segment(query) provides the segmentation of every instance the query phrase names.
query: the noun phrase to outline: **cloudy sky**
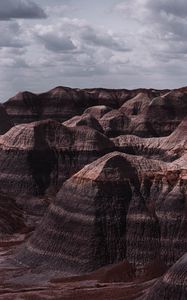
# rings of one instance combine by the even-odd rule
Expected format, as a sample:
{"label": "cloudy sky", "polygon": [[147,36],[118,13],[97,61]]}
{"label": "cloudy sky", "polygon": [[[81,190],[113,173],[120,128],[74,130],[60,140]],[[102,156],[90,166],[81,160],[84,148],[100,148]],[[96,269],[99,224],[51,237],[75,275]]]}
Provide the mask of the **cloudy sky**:
{"label": "cloudy sky", "polygon": [[187,67],[187,0],[126,0],[122,1],[116,0],[45,0],[0,0],[0,101],[5,101],[19,91],[28,90],[35,92],[41,92],[59,85],[75,87],[98,87],[123,88],[147,87],[162,88],[173,88],[187,85],[186,79]]}

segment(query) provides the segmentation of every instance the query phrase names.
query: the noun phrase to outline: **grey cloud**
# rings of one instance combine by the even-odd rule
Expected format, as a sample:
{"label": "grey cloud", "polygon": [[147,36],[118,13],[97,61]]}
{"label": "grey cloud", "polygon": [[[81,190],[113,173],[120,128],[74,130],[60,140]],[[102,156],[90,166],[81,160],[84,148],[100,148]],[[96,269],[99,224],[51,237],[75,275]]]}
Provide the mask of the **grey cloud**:
{"label": "grey cloud", "polygon": [[75,50],[76,48],[72,41],[69,37],[62,35],[58,35],[58,33],[46,33],[40,34],[40,32],[37,36],[42,43],[44,44],[45,48],[51,51],[58,52],[63,52]]}
{"label": "grey cloud", "polygon": [[0,28],[0,37],[1,35],[0,43],[0,47],[15,48],[21,48],[25,46],[26,44],[22,39],[20,35],[21,35],[21,30],[19,25],[15,22],[2,22]]}
{"label": "grey cloud", "polygon": [[148,0],[147,4],[148,5],[146,6],[154,11],[160,12],[158,13],[165,12],[166,14],[170,14],[174,16],[185,18],[187,18],[187,5],[186,0],[163,0]]}
{"label": "grey cloud", "polygon": [[34,2],[29,0],[1,0],[0,3],[0,20],[19,19],[30,19],[45,18],[47,17],[46,14],[43,9]]}
{"label": "grey cloud", "polygon": [[91,45],[96,46],[104,47],[117,51],[127,51],[131,50],[126,47],[125,46],[123,42],[116,39],[111,35],[105,32],[106,33],[98,32],[92,28],[87,26],[82,32],[81,34],[81,38],[86,42]]}

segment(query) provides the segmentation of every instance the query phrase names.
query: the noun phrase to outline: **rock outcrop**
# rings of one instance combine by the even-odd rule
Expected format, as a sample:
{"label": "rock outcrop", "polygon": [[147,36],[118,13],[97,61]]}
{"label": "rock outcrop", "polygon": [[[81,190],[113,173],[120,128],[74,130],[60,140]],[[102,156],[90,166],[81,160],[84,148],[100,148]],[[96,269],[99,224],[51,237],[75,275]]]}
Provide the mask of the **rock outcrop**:
{"label": "rock outcrop", "polygon": [[23,211],[19,208],[14,199],[1,193],[0,196],[0,239],[4,237],[5,235],[9,235],[23,231],[27,228],[24,222],[24,215]]}
{"label": "rock outcrop", "polygon": [[104,105],[97,105],[99,106],[94,106],[90,107],[87,109],[86,109],[84,113],[88,114],[86,113],[88,113],[98,120],[100,120],[104,115],[112,110],[112,108]]}
{"label": "rock outcrop", "polygon": [[186,115],[187,107],[187,90],[182,90],[174,90],[169,92],[162,96],[154,98],[151,102],[147,109],[145,113],[145,117],[144,118],[147,130],[147,136],[166,136],[172,133],[183,119]]}
{"label": "rock outcrop", "polygon": [[140,154],[145,156],[159,159],[169,161],[173,161],[179,158],[187,152],[187,141],[186,137],[187,133],[187,118],[185,117],[184,119],[174,131],[173,133],[166,137],[154,138],[143,138],[133,135],[123,135],[112,139],[116,146],[118,150],[126,153],[138,155]]}
{"label": "rock outcrop", "polygon": [[87,126],[94,129],[99,131],[99,132],[103,133],[103,130],[100,124],[96,118],[91,114],[87,113],[84,113],[84,114],[80,116],[76,116],[70,119],[62,124],[68,127],[85,126]]}
{"label": "rock outcrop", "polygon": [[105,134],[109,137],[114,137],[118,136],[122,134],[128,134],[128,127],[130,123],[130,119],[124,114],[122,113],[118,110],[111,110],[111,111],[105,114],[99,121],[103,129]]}
{"label": "rock outcrop", "polygon": [[113,143],[102,134],[94,129],[84,126],[73,128],[69,128],[54,120],[46,120],[27,124],[17,125],[0,137],[0,185],[3,192],[7,193],[11,193],[17,197],[29,196],[43,196],[48,189],[58,190],[66,179],[71,176],[85,165],[96,159],[114,148]]}
{"label": "rock outcrop", "polygon": [[[144,173],[164,170],[165,166],[158,161],[153,161],[142,157],[130,156],[122,153],[114,152],[105,156],[86,166],[79,172],[64,183],[58,194],[55,202],[49,208],[49,210],[42,223],[37,229],[32,237],[18,255],[17,259],[25,264],[35,266],[48,265],[48,268],[59,269],[74,274],[89,272],[97,269],[108,264],[116,263],[122,260],[126,257],[126,253],[133,250],[131,245],[127,245],[127,233],[129,230],[127,226],[127,217],[129,214],[129,207],[136,209],[133,199],[134,195],[134,190],[139,190],[140,181]],[[157,234],[153,223],[150,229],[150,222],[144,225],[146,241],[142,241],[147,249],[151,243],[148,237],[152,238],[151,234]],[[132,231],[131,238],[144,239],[141,232],[137,232],[137,236],[134,236]],[[153,240],[153,253],[151,259],[155,257],[155,243]],[[147,207],[147,218],[154,219],[151,215]],[[140,222],[142,219],[142,212],[138,211]],[[139,258],[137,255],[135,263],[139,264]],[[146,260],[148,254],[145,250],[144,256]]]}
{"label": "rock outcrop", "polygon": [[0,135],[1,135],[7,132],[13,125],[13,124],[10,119],[5,109],[1,103],[0,108]]}
{"label": "rock outcrop", "polygon": [[66,87],[59,86],[45,93],[37,94],[32,93],[28,92],[20,92],[15,96],[4,103],[7,112],[15,124],[25,123],[47,119],[51,118],[61,122],[63,122],[73,117],[73,116],[82,114],[86,109],[90,107],[99,105],[110,106],[114,109],[116,109],[123,105],[125,101],[136,96],[141,91],[148,94],[151,98],[162,95],[167,90],[159,91],[142,89],[134,90],[124,90],[90,89],[73,89]]}
{"label": "rock outcrop", "polygon": [[185,255],[175,263],[164,275],[161,279],[159,279],[150,291],[146,297],[142,298],[142,300],[156,300],[160,299],[165,300],[183,300],[187,299],[187,281],[186,283],[187,277],[187,254],[183,254]]}
{"label": "rock outcrop", "polygon": [[[58,87],[48,92],[40,94],[23,92],[8,100],[0,109],[1,120],[0,127],[0,299],[62,299],[66,299],[159,300],[183,300],[187,298],[186,289],[187,267],[186,263],[187,239],[187,119],[187,88],[171,90],[138,89],[134,90],[94,89],[74,89],[63,87]],[[13,127],[10,120],[19,125]]]}

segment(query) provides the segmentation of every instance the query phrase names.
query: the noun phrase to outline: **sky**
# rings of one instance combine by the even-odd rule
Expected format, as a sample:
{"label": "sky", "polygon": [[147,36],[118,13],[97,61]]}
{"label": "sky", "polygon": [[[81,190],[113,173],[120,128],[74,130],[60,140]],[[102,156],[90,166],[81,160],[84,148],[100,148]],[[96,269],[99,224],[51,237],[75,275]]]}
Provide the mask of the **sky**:
{"label": "sky", "polygon": [[176,88],[186,85],[187,71],[187,0],[96,0],[92,1],[84,0],[0,0],[0,101],[3,102],[20,91],[43,92],[60,85],[80,88],[89,87],[126,88],[150,87],[155,88]]}

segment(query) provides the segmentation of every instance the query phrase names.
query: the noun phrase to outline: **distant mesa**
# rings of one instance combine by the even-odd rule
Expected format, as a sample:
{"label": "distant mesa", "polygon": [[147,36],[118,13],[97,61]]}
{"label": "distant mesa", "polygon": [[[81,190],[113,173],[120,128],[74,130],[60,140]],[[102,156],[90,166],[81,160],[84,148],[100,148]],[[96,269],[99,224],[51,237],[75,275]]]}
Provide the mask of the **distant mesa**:
{"label": "distant mesa", "polygon": [[123,89],[119,90],[101,89],[74,89],[60,86],[53,89],[47,92],[39,94],[34,94],[30,92],[21,92],[4,103],[7,112],[15,124],[26,123],[45,119],[52,118],[58,121],[63,122],[75,116],[83,113],[87,109],[93,106],[105,106],[110,107],[114,109],[118,109],[122,105],[128,100],[134,97],[141,92],[147,93],[152,98],[155,96],[160,96],[168,90],[159,91],[153,90],[140,89],[134,90],[127,90]]}

